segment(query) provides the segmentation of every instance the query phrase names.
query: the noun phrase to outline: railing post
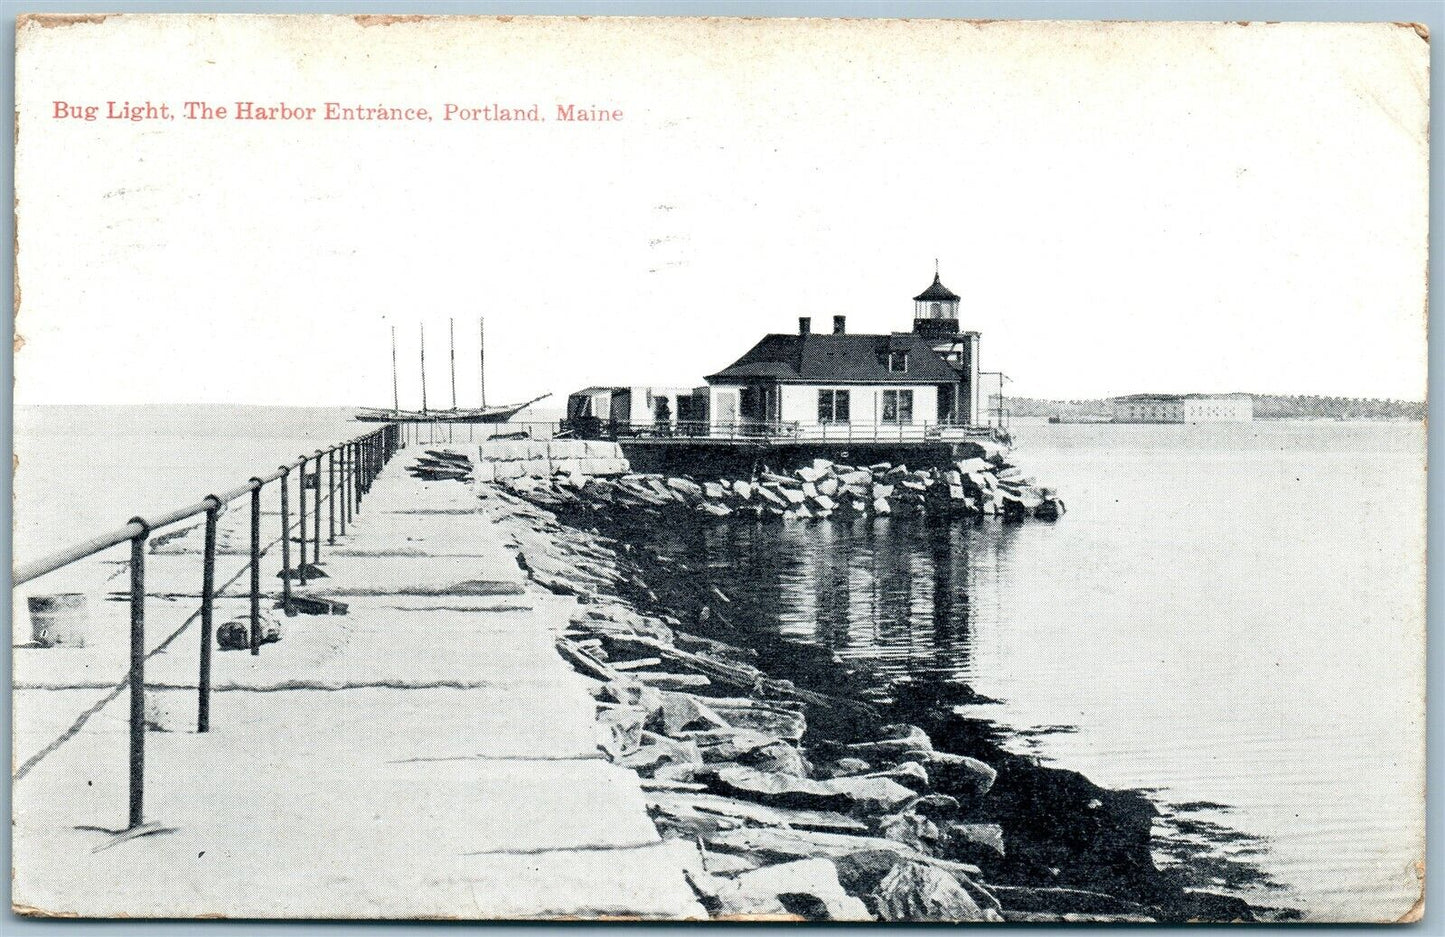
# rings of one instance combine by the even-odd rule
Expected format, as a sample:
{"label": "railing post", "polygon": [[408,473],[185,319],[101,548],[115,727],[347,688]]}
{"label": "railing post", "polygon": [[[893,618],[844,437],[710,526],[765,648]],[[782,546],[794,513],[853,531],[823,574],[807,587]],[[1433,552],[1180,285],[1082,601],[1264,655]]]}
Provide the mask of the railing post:
{"label": "railing post", "polygon": [[149,528],[142,518],[133,518],[131,523],[139,523],[143,530],[131,540],[130,572],[131,576],[130,614],[131,620],[129,690],[130,697],[129,730],[129,810],[128,829],[135,829],[143,824],[145,741],[145,549]]}
{"label": "railing post", "polygon": [[328,545],[334,545],[336,534],[336,483],[335,460],[336,450],[333,448],[327,451],[328,483]]}
{"label": "railing post", "polygon": [[291,574],[289,532],[290,528],[288,482],[290,466],[281,466],[281,536],[283,567],[281,576],[283,589],[283,611],[288,617],[294,614],[291,602],[291,587],[290,580]]}
{"label": "railing post", "polygon": [[349,482],[348,483],[349,468],[347,456],[347,446],[343,444],[338,448],[341,455],[340,477],[339,481],[338,494],[340,498],[340,532],[342,536],[346,536],[346,525],[349,517],[350,507]]}
{"label": "railing post", "polygon": [[299,562],[297,568],[298,583],[303,586],[307,584],[306,572],[307,560],[307,507],[306,484],[306,459],[303,455],[300,462],[298,478],[299,518],[298,530],[299,534]]}
{"label": "railing post", "polygon": [[210,506],[206,512],[201,603],[200,649],[198,691],[197,732],[205,733],[209,730],[211,675],[215,562],[217,523],[222,503],[214,496],[206,496]]}
{"label": "railing post", "polygon": [[261,634],[260,621],[260,524],[262,483],[259,478],[254,477],[250,480],[252,485],[250,508],[250,604],[249,608],[250,628],[250,650],[252,655],[258,655]]}
{"label": "railing post", "polygon": [[317,450],[315,454],[315,469],[314,476],[316,480],[313,520],[313,534],[312,538],[313,552],[313,562],[319,565],[321,561],[320,547],[321,479],[321,451]]}

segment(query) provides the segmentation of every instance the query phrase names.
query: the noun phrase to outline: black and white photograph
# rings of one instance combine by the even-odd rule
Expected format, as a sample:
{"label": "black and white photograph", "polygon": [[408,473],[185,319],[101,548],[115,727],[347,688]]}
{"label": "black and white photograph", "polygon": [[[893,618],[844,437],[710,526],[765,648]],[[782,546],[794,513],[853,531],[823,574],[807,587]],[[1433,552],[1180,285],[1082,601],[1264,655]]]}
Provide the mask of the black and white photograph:
{"label": "black and white photograph", "polygon": [[1411,923],[1425,915],[1427,408],[1430,30],[1420,23],[410,14],[24,13],[15,21],[11,914],[20,918],[459,921],[957,922],[986,924]]}

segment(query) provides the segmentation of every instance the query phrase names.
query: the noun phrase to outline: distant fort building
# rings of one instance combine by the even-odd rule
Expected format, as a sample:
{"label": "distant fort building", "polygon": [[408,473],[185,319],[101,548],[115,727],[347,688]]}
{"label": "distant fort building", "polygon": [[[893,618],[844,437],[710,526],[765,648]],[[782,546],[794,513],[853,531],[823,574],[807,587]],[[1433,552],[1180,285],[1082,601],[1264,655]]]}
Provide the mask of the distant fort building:
{"label": "distant fort building", "polygon": [[1253,420],[1253,400],[1249,394],[1228,394],[1218,395],[1196,394],[1173,395],[1167,394],[1137,394],[1110,399],[1113,421],[1121,423],[1193,423],[1216,422],[1249,422]]}

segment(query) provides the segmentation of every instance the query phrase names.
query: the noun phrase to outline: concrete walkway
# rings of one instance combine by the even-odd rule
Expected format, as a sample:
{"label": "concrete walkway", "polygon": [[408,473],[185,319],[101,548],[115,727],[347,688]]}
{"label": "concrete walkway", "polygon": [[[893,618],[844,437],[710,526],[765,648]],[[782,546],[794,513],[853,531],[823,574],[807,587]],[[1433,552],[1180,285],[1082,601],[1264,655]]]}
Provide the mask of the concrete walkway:
{"label": "concrete walkway", "polygon": [[[412,918],[705,917],[682,873],[695,847],[659,841],[635,776],[598,756],[589,683],[558,659],[552,641],[573,613],[572,600],[539,591],[525,581],[510,547],[461,483],[419,483],[402,470],[414,452],[404,449],[378,478],[353,528],[322,556],[328,577],[302,591],[339,597],[351,605],[348,616],[284,618],[284,639],[254,656],[244,651],[215,653],[211,732],[195,732],[196,625],[148,662],[148,709],[146,819],[161,831],[134,839],[114,836],[126,813],[127,694],[120,693],[14,784],[14,902],[21,911],[84,916]],[[15,649],[16,766],[48,747],[125,675],[124,603],[105,603],[86,649]],[[179,552],[151,558],[149,590],[157,594],[193,594],[199,557]],[[148,602],[153,643],[175,629],[194,602]],[[219,601],[216,622],[245,613],[244,599]]]}

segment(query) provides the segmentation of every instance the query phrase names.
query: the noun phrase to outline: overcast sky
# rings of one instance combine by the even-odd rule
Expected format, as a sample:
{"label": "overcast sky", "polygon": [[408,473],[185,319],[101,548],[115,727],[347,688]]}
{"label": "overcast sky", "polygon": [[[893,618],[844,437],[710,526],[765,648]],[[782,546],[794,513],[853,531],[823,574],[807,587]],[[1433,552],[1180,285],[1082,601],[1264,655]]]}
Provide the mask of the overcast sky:
{"label": "overcast sky", "polygon": [[[1075,398],[1152,391],[1244,391],[1424,398],[1428,47],[1409,27],[735,21],[481,20],[364,26],[343,17],[289,21],[118,18],[64,28],[23,28],[17,62],[20,321],[17,403],[182,402],[391,405],[390,325],[400,327],[403,405],[417,405],[416,328],[427,324],[430,403],[448,405],[447,317],[457,317],[460,404],[477,402],[476,318],[487,316],[489,401],[505,402],[597,384],[699,384],[768,333],[793,331],[798,316],[846,314],[851,332],[903,330],[938,258],[945,284],[962,296],[963,327],[982,331],[982,367],[1007,371],[1015,395]],[[102,106],[108,101],[237,102],[427,106],[432,123],[55,120],[55,101]],[[442,122],[443,104],[537,106],[551,120],[536,124]],[[555,120],[559,101],[622,110],[620,122],[581,125]]]}

